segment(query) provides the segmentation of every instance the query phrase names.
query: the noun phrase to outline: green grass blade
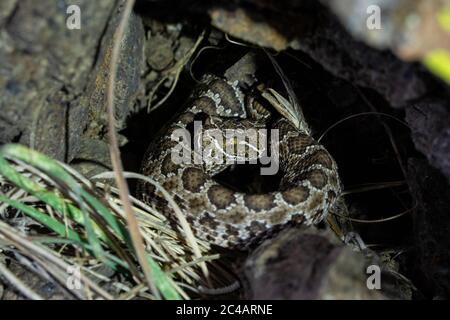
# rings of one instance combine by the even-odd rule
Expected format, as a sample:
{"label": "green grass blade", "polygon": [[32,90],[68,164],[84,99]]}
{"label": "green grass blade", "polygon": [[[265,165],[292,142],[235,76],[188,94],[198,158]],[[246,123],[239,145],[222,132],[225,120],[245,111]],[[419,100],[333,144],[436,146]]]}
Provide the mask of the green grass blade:
{"label": "green grass blade", "polygon": [[151,257],[147,255],[147,260],[152,271],[154,280],[157,288],[159,289],[162,295],[165,299],[172,300],[180,300],[182,299],[180,295],[173,286],[169,278],[166,273],[164,273],[158,264]]}
{"label": "green grass blade", "polygon": [[[31,194],[61,213],[67,212],[72,219],[85,227],[87,237],[89,244],[82,241],[80,236],[72,230],[68,231],[65,225],[34,208],[19,202],[2,197],[0,200],[22,211],[60,235],[65,237],[74,242],[79,241],[100,260],[114,268],[118,265],[118,260],[123,267],[124,262],[118,258],[114,259],[103,248],[100,239],[108,244],[108,240],[103,231],[88,217],[88,210],[81,210],[58,195],[54,192],[48,190],[36,182],[26,177],[15,170],[6,159],[17,159],[40,170],[56,181],[62,182],[78,197],[77,201],[81,208],[88,205],[102,217],[120,240],[126,243],[130,250],[134,250],[130,237],[125,225],[98,199],[92,194],[84,189],[82,185],[56,161],[24,146],[16,144],[9,144],[0,147],[0,174],[17,186]],[[154,259],[147,255],[147,260],[152,271],[156,287],[165,299],[182,299],[169,277]]]}
{"label": "green grass blade", "polygon": [[[102,203],[83,188],[83,187],[76,179],[54,160],[45,155],[30,149],[22,145],[14,144],[8,144],[1,148],[0,154],[8,158],[17,159],[35,167],[52,177],[64,182],[71,191],[80,197],[80,203],[87,202],[103,217],[108,224],[123,241],[126,241],[127,233],[126,229],[110,211],[107,207],[105,207]],[[12,167],[8,172],[12,175],[14,170]],[[4,174],[1,170],[0,173]],[[0,165],[1,168],[4,165]],[[4,175],[8,177],[10,175]],[[78,215],[79,218],[81,212]],[[21,178],[20,176],[17,180]]]}
{"label": "green grass blade", "polygon": [[11,206],[21,211],[36,220],[61,236],[66,237],[71,240],[79,244],[83,244],[83,241],[79,235],[74,231],[70,229],[66,228],[66,226],[55,219],[33,207],[27,205],[19,201],[9,199],[2,195],[0,195],[0,201],[6,203]]}

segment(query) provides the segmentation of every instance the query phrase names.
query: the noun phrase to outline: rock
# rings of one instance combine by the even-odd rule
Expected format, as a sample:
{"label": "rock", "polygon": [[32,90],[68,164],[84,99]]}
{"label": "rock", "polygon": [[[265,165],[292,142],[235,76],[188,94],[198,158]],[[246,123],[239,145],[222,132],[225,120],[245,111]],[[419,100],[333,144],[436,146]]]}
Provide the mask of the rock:
{"label": "rock", "polygon": [[15,7],[16,7],[18,0],[2,0],[4,1],[0,2],[0,27],[5,23],[7,19],[11,14]]}
{"label": "rock", "polygon": [[[92,145],[92,139],[102,140],[104,145],[107,141],[107,133],[106,94],[113,38],[122,10],[115,10],[114,15],[110,20],[101,44],[97,60],[85,91],[79,98],[71,102],[68,122],[69,126],[69,142],[70,148],[67,161],[77,161],[78,167],[82,161],[89,160],[82,172],[97,172],[110,165],[109,161],[105,163],[103,161],[110,158],[108,148],[85,148]],[[136,98],[140,89],[141,73],[143,69],[144,31],[140,17],[133,13],[130,17],[121,48],[119,58],[115,89],[115,123],[118,131],[125,128],[127,118],[133,110]],[[98,161],[98,168],[94,170],[93,165],[93,160]],[[82,154],[84,158],[78,158]],[[121,139],[122,144],[126,141]]]}
{"label": "rock", "polygon": [[288,39],[275,28],[274,28],[263,19],[253,18],[250,13],[241,8],[238,8],[234,10],[229,10],[222,8],[214,8],[209,11],[212,25],[235,37],[263,47],[271,47],[278,51],[286,49],[288,45]]}
{"label": "rock", "polygon": [[151,36],[147,41],[145,49],[146,60],[152,69],[159,71],[166,69],[170,65],[174,58],[171,41],[167,38],[163,37],[159,35]]}
{"label": "rock", "polygon": [[[450,23],[446,17],[450,14],[450,0],[431,1],[423,0],[362,0],[350,0],[338,1],[322,0],[322,2],[332,9],[337,15],[350,33],[359,39],[379,49],[392,49],[404,60],[421,60],[430,52],[436,49],[445,49],[450,51]],[[367,27],[367,20],[370,15],[367,11],[370,6],[378,6],[380,14],[381,29],[371,29]],[[369,10],[370,14],[375,11]]]}
{"label": "rock", "polygon": [[436,99],[427,99],[422,101],[419,101],[406,109],[406,119],[412,131],[411,135],[417,149],[421,151],[427,158],[431,164],[437,168],[446,176],[450,183],[450,106],[447,101]]}
{"label": "rock", "polygon": [[[109,71],[109,62],[112,39],[121,11],[115,9],[114,3],[108,0],[93,1],[78,1],[82,15],[81,30],[69,30],[66,26],[66,6],[51,0],[44,0],[38,3],[28,0],[17,2],[9,1],[0,3],[3,9],[0,15],[0,106],[2,112],[0,119],[0,143],[17,142],[30,146],[56,159],[69,162],[75,160],[85,144],[82,139],[102,139],[106,133],[105,92]],[[116,93],[116,119],[118,129],[124,129],[126,118],[132,110],[139,86],[143,61],[143,45],[144,33],[141,19],[133,13],[122,49],[117,76]],[[109,153],[98,154],[108,148],[100,148],[92,152],[87,159],[94,160],[109,158]]]}
{"label": "rock", "polygon": [[107,143],[103,141],[96,139],[89,139],[85,138],[80,141],[79,149],[79,153],[77,155],[77,162],[71,165],[82,174],[87,177],[91,177],[102,172],[112,170],[112,166],[109,153],[109,147]]}
{"label": "rock", "polygon": [[400,108],[407,105],[412,101],[425,95],[427,88],[421,76],[421,68],[415,65],[401,61],[390,52],[374,50],[362,43],[350,37],[336,21],[333,16],[324,13],[320,17],[320,22],[315,30],[298,41],[298,48],[305,52],[336,76],[348,80],[356,85],[373,89],[383,96],[394,107]]}
{"label": "rock", "polygon": [[33,144],[38,150],[62,161],[66,153],[65,128],[68,102],[83,91],[94,61],[98,44],[113,6],[110,0],[90,1],[78,1],[83,15],[81,30],[69,30],[66,26],[66,7],[63,2],[59,3],[52,0],[44,0],[37,3],[31,0],[15,1],[5,0],[0,3],[0,107],[2,111],[0,118],[0,143],[17,142],[27,145]]}
{"label": "rock", "polygon": [[34,110],[33,115],[33,120],[31,125],[30,142],[30,147],[60,160],[66,159],[67,145],[67,122],[66,124],[69,102],[72,97],[67,93],[57,91],[56,93],[50,94],[41,107]]}
{"label": "rock", "polygon": [[[375,50],[350,36],[338,21],[336,17],[318,4],[307,0],[300,0],[293,2],[281,1],[277,2],[265,1],[259,3],[249,0],[254,6],[253,10],[234,7],[213,7],[209,12],[213,25],[238,38],[260,46],[283,50],[289,47],[306,52],[311,57],[335,75],[348,80],[357,85],[372,88],[380,93],[395,107],[403,107],[411,101],[424,95],[427,88],[420,76],[421,68],[402,61],[389,52]],[[258,18],[258,13],[253,12],[269,12],[273,13]]]}
{"label": "rock", "polygon": [[[397,20],[395,19],[396,13],[400,15],[404,15],[401,10],[408,7],[408,3],[414,3],[417,1],[365,0],[349,0],[337,1],[321,0],[321,2],[332,10],[350,33],[356,38],[363,41],[372,46],[379,49],[387,49],[397,41],[401,36],[398,31]],[[375,13],[374,7],[380,10],[380,21],[382,29],[372,28],[368,28],[367,21],[373,22],[368,18]]]}
{"label": "rock", "polygon": [[444,177],[435,169],[428,165],[425,160],[414,159],[410,159],[408,165],[408,182],[416,204],[413,214],[414,239],[416,255],[416,260],[412,262],[413,269],[419,274],[420,281],[424,291],[434,298],[444,297],[448,298],[450,295],[450,256],[449,252],[450,244],[450,225],[448,222],[448,214],[450,206],[450,187]]}
{"label": "rock", "polygon": [[319,231],[313,228],[304,228],[300,229],[291,229],[264,243],[250,255],[245,263],[244,272],[245,291],[249,299],[376,299],[397,298],[410,298],[388,283],[392,281],[392,277],[385,276],[385,271],[381,273],[381,289],[386,291],[389,295],[380,290],[369,290],[366,284],[368,276],[366,269],[368,265],[373,263],[373,259],[366,261],[365,257],[360,253],[355,252],[339,243],[331,232]]}
{"label": "rock", "polygon": [[178,61],[185,57],[187,53],[191,50],[195,43],[193,39],[185,36],[181,36],[179,39],[179,41],[177,49],[174,55],[175,59]]}

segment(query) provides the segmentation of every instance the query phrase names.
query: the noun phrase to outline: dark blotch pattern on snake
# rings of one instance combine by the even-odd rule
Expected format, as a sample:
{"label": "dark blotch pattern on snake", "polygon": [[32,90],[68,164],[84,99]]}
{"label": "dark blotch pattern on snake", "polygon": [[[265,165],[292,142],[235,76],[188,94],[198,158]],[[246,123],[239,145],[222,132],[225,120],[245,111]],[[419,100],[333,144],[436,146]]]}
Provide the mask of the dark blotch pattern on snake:
{"label": "dark blotch pattern on snake", "polygon": [[[187,106],[151,145],[143,162],[143,173],[161,184],[175,199],[189,222],[196,236],[209,242],[223,247],[234,248],[244,248],[291,224],[316,224],[324,219],[340,193],[340,183],[336,163],[326,149],[306,132],[299,131],[284,118],[275,122],[270,129],[278,129],[280,134],[278,143],[280,166],[282,178],[277,191],[261,194],[247,194],[235,191],[216,182],[212,176],[229,166],[211,167],[200,164],[175,164],[171,159],[171,152],[178,143],[171,138],[176,129],[189,128],[198,115],[203,115],[203,128],[231,129],[260,128],[267,125],[264,118],[254,119],[248,105],[244,103],[245,97],[237,83],[231,83],[219,77],[207,75],[202,80]],[[164,197],[150,185],[146,183],[140,186],[140,193],[145,202],[152,204],[169,217],[173,217],[173,212]]]}

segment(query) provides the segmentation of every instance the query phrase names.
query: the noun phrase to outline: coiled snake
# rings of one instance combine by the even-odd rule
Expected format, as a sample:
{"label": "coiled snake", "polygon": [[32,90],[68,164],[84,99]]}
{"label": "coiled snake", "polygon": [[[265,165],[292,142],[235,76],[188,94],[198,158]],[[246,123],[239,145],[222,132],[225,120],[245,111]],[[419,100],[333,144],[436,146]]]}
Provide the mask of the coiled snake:
{"label": "coiled snake", "polygon": [[[194,161],[177,162],[173,160],[173,150],[181,143],[174,138],[179,129],[192,133],[192,125],[196,119],[202,120],[202,132],[212,128],[221,130],[232,129],[263,128],[268,126],[266,110],[258,113],[252,103],[244,103],[246,97],[236,81],[232,83],[222,78],[209,75],[204,77],[194,92],[187,106],[150,146],[144,159],[142,172],[158,182],[174,197],[197,237],[217,245],[230,248],[244,248],[291,224],[314,224],[323,220],[340,193],[340,183],[335,162],[326,149],[309,135],[307,131],[298,130],[287,120],[283,118],[275,121],[270,130],[278,129],[279,139],[272,143],[273,150],[278,150],[281,179],[277,191],[259,194],[248,194],[234,190],[214,180],[213,175],[227,168],[231,164],[222,164],[198,163]],[[151,185],[147,183],[140,186],[142,196],[146,202],[156,204],[159,210],[170,216],[174,213],[161,194]],[[206,148],[217,142],[209,136],[199,143],[201,147]],[[195,149],[186,144],[182,145],[189,150],[187,159],[192,160],[195,156]],[[228,158],[237,159],[237,153],[227,154]],[[257,148],[261,145],[255,146],[246,142],[247,146]]]}

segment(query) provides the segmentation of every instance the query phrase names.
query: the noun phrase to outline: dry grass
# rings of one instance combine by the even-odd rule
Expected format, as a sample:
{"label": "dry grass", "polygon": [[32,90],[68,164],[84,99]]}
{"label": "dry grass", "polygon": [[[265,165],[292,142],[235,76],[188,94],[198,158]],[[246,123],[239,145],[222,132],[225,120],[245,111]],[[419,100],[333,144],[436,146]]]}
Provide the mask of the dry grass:
{"label": "dry grass", "polygon": [[[24,262],[16,257],[23,256],[29,261],[40,266],[37,276],[64,289],[69,297],[79,299],[132,299],[138,297],[149,299],[159,298],[148,286],[131,243],[127,241],[129,237],[123,203],[116,188],[101,182],[91,182],[67,166],[20,146],[9,145],[2,148],[0,154],[0,175],[6,178],[1,180],[0,207],[0,261],[13,260],[19,263]],[[186,227],[181,224],[173,227],[165,217],[152,207],[134,198],[129,197],[148,261],[154,275],[155,287],[165,299],[188,299],[197,297],[203,293],[234,284],[236,279],[218,263],[219,255],[211,253],[210,245],[193,237],[194,246],[186,240]],[[27,298],[39,298],[39,292],[34,292],[7,268],[7,264],[1,263],[0,274]],[[82,290],[67,288],[67,282],[74,267],[81,269]],[[108,210],[108,214],[92,206],[93,201],[84,197],[85,194],[92,196]],[[114,271],[112,277],[96,271],[105,267]],[[55,164],[69,176],[53,168]],[[95,237],[88,236],[91,231]],[[18,151],[26,155],[18,155]]]}

